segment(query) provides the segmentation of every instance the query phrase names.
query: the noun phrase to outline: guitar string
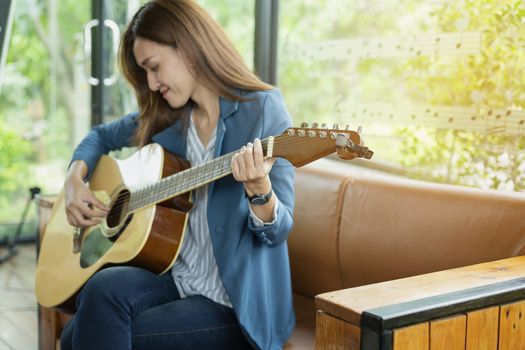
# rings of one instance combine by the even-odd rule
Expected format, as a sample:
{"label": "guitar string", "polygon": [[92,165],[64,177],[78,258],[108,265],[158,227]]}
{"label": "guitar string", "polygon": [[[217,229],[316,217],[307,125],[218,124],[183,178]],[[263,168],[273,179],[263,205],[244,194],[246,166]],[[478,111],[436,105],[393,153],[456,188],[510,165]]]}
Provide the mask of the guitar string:
{"label": "guitar string", "polygon": [[[162,179],[158,182],[151,184],[147,184],[142,187],[131,188],[130,191],[118,197],[114,205],[111,207],[112,211],[117,210],[121,210],[125,205],[129,203],[128,199],[134,194],[140,200],[145,198],[136,193],[147,190],[149,198],[153,192],[158,196],[159,192],[168,194],[172,190],[178,186],[183,188],[196,186],[196,188],[213,181],[231,174],[231,159],[235,153],[240,152],[237,149],[236,151],[225,154],[207,163],[185,169]],[[301,149],[312,148],[315,146],[304,146],[304,140],[307,140],[308,135],[301,137],[294,137],[292,138],[288,135],[279,135],[274,137],[274,147],[285,145],[292,148],[302,145]],[[218,174],[213,173],[218,169],[212,167],[211,175],[212,179],[209,178],[210,174],[206,174],[205,169],[215,162],[220,160],[224,163],[224,160],[229,160],[228,169],[222,164]],[[152,188],[160,185],[162,181],[166,182],[173,181],[176,177],[180,177],[179,181],[175,180],[173,186],[168,187],[160,191],[151,192]],[[184,172],[195,172],[195,174],[190,174],[189,178],[184,179]],[[263,147],[267,147],[268,139],[261,140]],[[179,194],[181,195],[190,191],[189,189]],[[331,138],[326,138],[335,142],[335,139]],[[198,177],[202,177],[201,181],[197,181]],[[165,200],[172,198],[168,195]],[[204,171],[196,171],[199,168]],[[143,207],[142,205],[135,209]],[[161,199],[162,197],[157,198]]]}

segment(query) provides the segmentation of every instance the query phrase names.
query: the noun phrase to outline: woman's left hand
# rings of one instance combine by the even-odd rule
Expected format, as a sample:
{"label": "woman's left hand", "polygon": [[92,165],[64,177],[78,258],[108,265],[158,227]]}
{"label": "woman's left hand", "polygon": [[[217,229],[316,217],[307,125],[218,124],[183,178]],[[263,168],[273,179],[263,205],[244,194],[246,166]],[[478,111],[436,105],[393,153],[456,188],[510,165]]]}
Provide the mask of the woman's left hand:
{"label": "woman's left hand", "polygon": [[235,179],[243,183],[248,195],[268,193],[271,189],[271,183],[268,175],[276,159],[272,158],[264,159],[264,156],[260,139],[255,139],[253,144],[249,143],[241,148],[232,158],[232,174]]}

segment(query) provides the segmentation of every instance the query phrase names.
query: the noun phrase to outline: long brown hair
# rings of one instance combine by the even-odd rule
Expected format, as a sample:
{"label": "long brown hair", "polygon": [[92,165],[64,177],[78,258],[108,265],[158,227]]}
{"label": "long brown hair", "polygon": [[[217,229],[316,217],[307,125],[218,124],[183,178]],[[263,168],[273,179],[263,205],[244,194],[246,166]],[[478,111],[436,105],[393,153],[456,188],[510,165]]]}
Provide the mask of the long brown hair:
{"label": "long brown hair", "polygon": [[233,100],[244,100],[235,94],[234,89],[255,90],[266,90],[273,87],[261,81],[246,65],[220,26],[208,13],[192,0],[153,0],[141,7],[134,16],[123,34],[120,46],[119,57],[120,69],[134,90],[138,101],[140,117],[135,138],[140,147],[148,143],[153,135],[172,124],[177,118],[181,118],[188,110],[189,105],[176,109],[171,108],[158,92],[151,91],[148,86],[146,72],[137,64],[133,52],[134,40],[139,37],[161,44],[180,49],[185,59],[192,66],[196,79],[206,87],[224,97]]}

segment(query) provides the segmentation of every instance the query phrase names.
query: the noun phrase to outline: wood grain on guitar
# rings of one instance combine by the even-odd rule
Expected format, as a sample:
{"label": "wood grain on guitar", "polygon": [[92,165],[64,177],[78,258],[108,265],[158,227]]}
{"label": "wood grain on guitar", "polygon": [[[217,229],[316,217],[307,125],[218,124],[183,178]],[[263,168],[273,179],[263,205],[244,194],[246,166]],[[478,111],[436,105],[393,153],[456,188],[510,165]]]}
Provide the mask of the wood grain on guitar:
{"label": "wood grain on guitar", "polygon": [[[176,259],[183,240],[188,211],[192,208],[190,191],[231,174],[231,161],[236,150],[194,167],[178,157],[167,152],[159,144],[148,144],[126,160],[118,160],[104,155],[97,165],[89,184],[92,191],[103,195],[103,200],[110,208],[109,214],[101,224],[79,230],[68,224],[65,213],[64,190],[59,194],[48,222],[37,262],[35,288],[38,302],[43,306],[71,312],[72,301],[89,278],[104,266],[124,264],[143,267],[156,273],[163,273],[169,270]],[[285,158],[296,168],[335,152],[343,159],[363,158],[370,159],[374,153],[363,145],[358,131],[330,129],[323,125],[319,129],[315,123],[311,129],[304,125],[299,128],[289,128],[283,134],[266,138],[262,142],[265,156]]]}

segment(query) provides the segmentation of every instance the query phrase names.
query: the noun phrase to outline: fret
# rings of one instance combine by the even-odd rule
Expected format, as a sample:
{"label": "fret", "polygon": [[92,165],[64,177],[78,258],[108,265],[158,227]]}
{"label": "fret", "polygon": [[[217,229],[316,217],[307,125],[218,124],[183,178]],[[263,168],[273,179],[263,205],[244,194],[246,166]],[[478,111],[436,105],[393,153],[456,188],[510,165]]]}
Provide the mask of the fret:
{"label": "fret", "polygon": [[225,157],[221,157],[220,159],[216,159],[214,162],[214,177],[217,177],[223,170],[223,164]]}
{"label": "fret", "polygon": [[165,178],[161,180],[159,184],[159,196],[164,197],[168,193],[170,186],[170,185],[169,181]]}
{"label": "fret", "polygon": [[188,183],[189,169],[185,169],[180,175],[180,180],[175,192],[177,193],[182,192],[184,188],[186,188]]}
{"label": "fret", "polygon": [[205,164],[207,163],[202,163],[204,164],[200,164],[199,167],[197,174],[196,181],[194,185],[200,184],[204,182],[205,176],[206,175],[205,170],[206,169]]}
{"label": "fret", "polygon": [[172,178],[169,177],[162,179],[163,183],[163,188],[161,192],[163,198],[167,198],[172,190],[173,192],[176,187],[177,183],[176,178]]}
{"label": "fret", "polygon": [[206,179],[209,180],[213,179],[213,163],[212,161],[205,163],[204,170]]}
{"label": "fret", "polygon": [[143,200],[142,195],[140,189],[139,187],[139,189],[136,193],[137,203],[137,208],[140,208],[142,205]]}
{"label": "fret", "polygon": [[146,189],[150,191],[148,195],[148,201],[152,201],[155,202],[159,201],[162,197],[162,193],[160,193],[160,189],[162,186],[162,181],[159,182],[150,186]]}

